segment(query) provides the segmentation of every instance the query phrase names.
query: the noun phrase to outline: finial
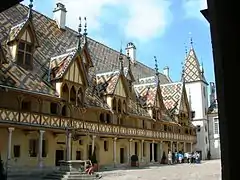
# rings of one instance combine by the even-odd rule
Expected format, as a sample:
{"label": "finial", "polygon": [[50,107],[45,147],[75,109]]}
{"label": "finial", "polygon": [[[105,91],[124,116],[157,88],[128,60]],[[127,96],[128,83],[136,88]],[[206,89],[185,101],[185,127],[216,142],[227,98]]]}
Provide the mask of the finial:
{"label": "finial", "polygon": [[84,36],[87,36],[88,32],[87,34],[87,20],[85,16],[84,18],[85,22],[84,29]]}
{"label": "finial", "polygon": [[79,17],[79,21],[78,32],[78,42],[77,47],[79,51],[81,48],[81,34],[82,28],[81,21],[81,17]]}
{"label": "finial", "polygon": [[33,7],[33,0],[30,0],[29,8],[32,9]]}
{"label": "finial", "polygon": [[185,77],[185,73],[184,64],[185,63],[181,62],[182,68],[181,77],[182,75],[182,79],[183,83],[185,80],[184,75]]}
{"label": "finial", "polygon": [[154,56],[155,64],[155,71],[157,77],[159,75],[158,68],[158,64],[156,56]]}
{"label": "finial", "polygon": [[187,47],[186,43],[184,43],[185,45],[185,56],[187,59]]}
{"label": "finial", "polygon": [[190,38],[190,43],[192,49],[193,47],[193,41],[192,34],[193,33],[189,32]]}
{"label": "finial", "polygon": [[29,8],[28,17],[28,18],[32,18],[32,12],[33,4],[33,0],[30,0]]}
{"label": "finial", "polygon": [[201,62],[201,73],[204,74],[204,71],[203,62]]}
{"label": "finial", "polygon": [[120,65],[120,69],[122,73],[123,71],[123,60],[122,47],[122,40],[121,42],[120,53],[119,57]]}

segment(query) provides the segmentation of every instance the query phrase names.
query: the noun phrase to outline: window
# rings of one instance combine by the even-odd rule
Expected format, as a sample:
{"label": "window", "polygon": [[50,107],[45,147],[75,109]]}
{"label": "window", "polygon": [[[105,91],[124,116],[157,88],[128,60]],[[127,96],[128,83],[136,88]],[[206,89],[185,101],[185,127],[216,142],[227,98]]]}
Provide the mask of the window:
{"label": "window", "polygon": [[14,145],[13,149],[14,155],[15,158],[19,158],[20,156],[20,145]]}
{"label": "window", "polygon": [[62,114],[61,112],[62,116],[66,116],[67,114],[67,110],[65,104],[62,108]]}
{"label": "window", "polygon": [[120,98],[118,101],[118,113],[121,113],[122,111],[122,104]]}
{"label": "window", "polygon": [[167,125],[164,125],[164,131],[167,131]]}
{"label": "window", "polygon": [[205,87],[203,87],[203,92],[204,98],[206,96],[205,91]]}
{"label": "window", "polygon": [[52,103],[51,102],[50,107],[51,114],[57,114],[57,107],[58,107],[57,103]]}
{"label": "window", "polygon": [[205,143],[208,144],[208,139],[209,138],[205,137]]}
{"label": "window", "polygon": [[145,122],[146,121],[142,120],[142,128],[145,128]]}
{"label": "window", "polygon": [[22,41],[20,41],[18,46],[17,59],[17,63],[23,65],[28,66],[26,67],[31,67],[32,65],[32,45],[26,42]]}
{"label": "window", "polygon": [[30,157],[37,157],[37,140],[35,139],[30,139],[29,142],[29,153]]}
{"label": "window", "polygon": [[219,134],[219,122],[218,118],[214,118],[214,134]]}
{"label": "window", "polygon": [[201,130],[201,126],[199,125],[197,125],[197,132],[200,132]]}
{"label": "window", "polygon": [[116,101],[115,97],[112,101],[112,109],[115,110],[116,110]]}
{"label": "window", "polygon": [[195,111],[191,111],[191,118],[195,118]]}
{"label": "window", "polygon": [[104,151],[108,151],[108,141],[104,141]]}
{"label": "window", "polygon": [[29,101],[22,101],[22,105],[21,109],[25,111],[31,111],[31,102]]}

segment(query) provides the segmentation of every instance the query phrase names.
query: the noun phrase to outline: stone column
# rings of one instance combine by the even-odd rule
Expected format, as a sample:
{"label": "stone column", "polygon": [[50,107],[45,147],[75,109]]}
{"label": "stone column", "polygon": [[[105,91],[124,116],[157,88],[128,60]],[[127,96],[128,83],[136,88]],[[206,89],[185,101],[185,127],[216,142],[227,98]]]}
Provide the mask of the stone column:
{"label": "stone column", "polygon": [[66,159],[67,161],[71,160],[71,143],[72,133],[71,132],[67,130],[66,139]]}
{"label": "stone column", "polygon": [[130,139],[129,142],[129,154],[128,152],[129,156],[128,159],[129,163],[131,163],[131,159],[132,151],[132,143],[133,139]]}
{"label": "stone column", "polygon": [[159,157],[160,163],[162,158],[163,153],[163,149],[162,145],[164,145],[162,143],[164,142],[160,141],[159,144]]}
{"label": "stone column", "polygon": [[116,156],[117,152],[117,146],[116,141],[117,143],[117,138],[114,138],[113,141],[113,154],[114,168],[116,166],[117,162]]}
{"label": "stone column", "polygon": [[154,148],[154,140],[151,145],[152,145],[152,158],[151,162],[155,162],[154,157],[155,153]]}
{"label": "stone column", "polygon": [[176,143],[176,147],[177,153],[179,150],[179,145],[177,141]]}
{"label": "stone column", "polygon": [[144,140],[141,140],[141,162],[144,162],[144,152],[143,154],[144,150]]}
{"label": "stone column", "polygon": [[92,153],[91,154],[93,155],[95,148],[95,140],[96,136],[92,136],[92,151],[91,149]]}
{"label": "stone column", "polygon": [[9,134],[8,135],[8,147],[7,156],[8,160],[11,160],[12,148],[12,132],[16,129],[12,127],[9,127],[8,130]]}
{"label": "stone column", "polygon": [[43,160],[42,155],[43,151],[42,153],[43,145],[43,136],[45,131],[44,130],[40,130],[39,133],[39,143],[38,141],[39,144],[38,149],[39,147],[38,152],[38,156],[39,160],[38,158],[38,164],[40,168],[43,167]]}
{"label": "stone column", "polygon": [[170,141],[170,149],[172,153],[173,151],[173,143],[174,142]]}
{"label": "stone column", "polygon": [[193,146],[192,148],[193,144],[191,141],[190,151],[193,152]]}

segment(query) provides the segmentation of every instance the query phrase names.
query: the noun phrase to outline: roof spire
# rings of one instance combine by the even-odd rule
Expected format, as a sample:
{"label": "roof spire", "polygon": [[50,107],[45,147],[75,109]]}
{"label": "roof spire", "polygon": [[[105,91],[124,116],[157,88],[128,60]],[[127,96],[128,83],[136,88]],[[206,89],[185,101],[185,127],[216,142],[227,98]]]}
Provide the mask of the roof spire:
{"label": "roof spire", "polygon": [[120,70],[122,74],[124,69],[123,66],[123,60],[122,47],[122,40],[121,42],[120,53],[119,57],[120,65]]}
{"label": "roof spire", "polygon": [[28,17],[30,20],[32,17],[32,12],[33,4],[33,0],[30,0],[29,8]]}
{"label": "roof spire", "polygon": [[79,21],[78,32],[78,38],[77,49],[80,50],[81,48],[81,39],[82,35],[81,34],[82,28],[81,21],[81,17],[79,17]]}
{"label": "roof spire", "polygon": [[155,64],[155,73],[157,77],[159,75],[158,68],[158,64],[156,56],[154,56]]}
{"label": "roof spire", "polygon": [[184,82],[185,82],[185,76],[184,78],[185,74],[185,71],[184,64],[185,63],[181,62],[182,67],[181,76],[181,81]]}
{"label": "roof spire", "polygon": [[193,49],[193,41],[192,34],[193,33],[189,32],[190,40],[190,49]]}
{"label": "roof spire", "polygon": [[201,72],[203,76],[204,72],[203,61],[201,64]]}

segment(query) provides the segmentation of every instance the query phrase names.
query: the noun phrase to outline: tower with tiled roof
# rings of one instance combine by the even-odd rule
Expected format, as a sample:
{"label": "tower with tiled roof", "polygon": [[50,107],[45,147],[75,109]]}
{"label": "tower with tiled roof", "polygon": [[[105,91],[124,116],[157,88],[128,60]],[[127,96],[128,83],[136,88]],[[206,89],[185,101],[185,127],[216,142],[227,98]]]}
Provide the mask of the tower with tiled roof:
{"label": "tower with tiled roof", "polygon": [[196,149],[202,152],[202,157],[204,160],[207,156],[207,152],[209,148],[208,137],[208,130],[207,115],[208,101],[208,97],[207,92],[208,84],[205,78],[204,73],[203,66],[200,65],[199,61],[194,48],[192,38],[191,39],[191,46],[189,52],[186,53],[186,57],[184,65],[184,74],[183,78],[185,83],[188,98],[191,103],[191,108],[193,112],[193,123],[197,128],[197,132],[198,142],[196,146]]}

